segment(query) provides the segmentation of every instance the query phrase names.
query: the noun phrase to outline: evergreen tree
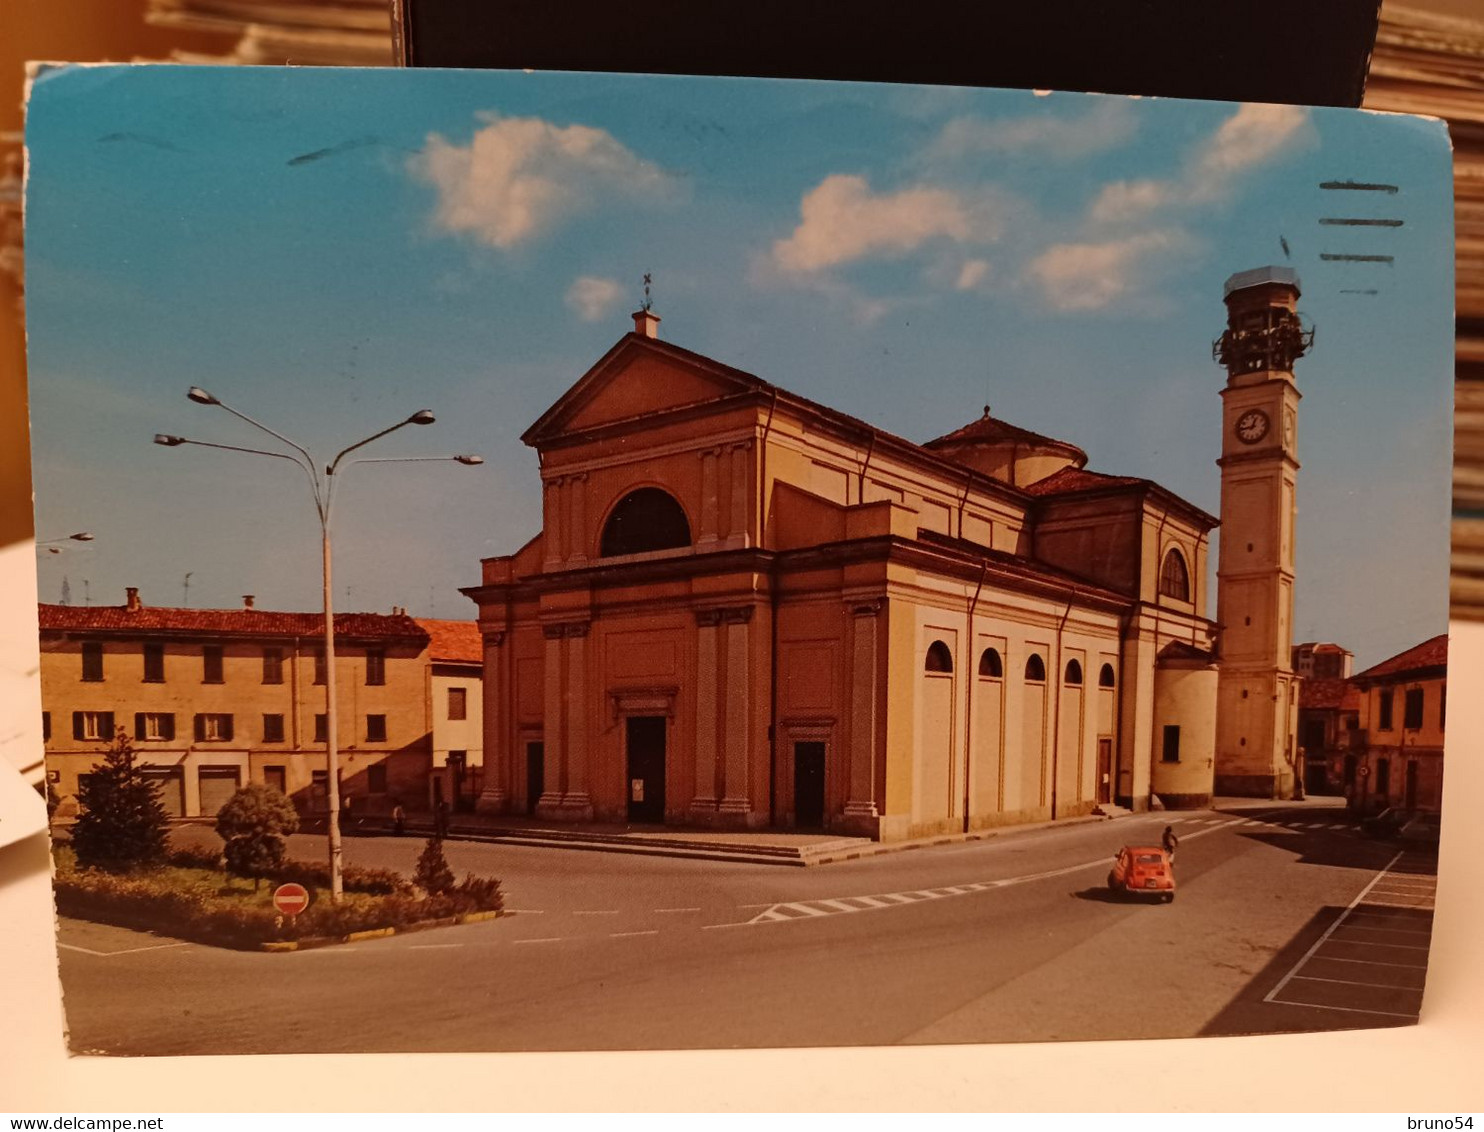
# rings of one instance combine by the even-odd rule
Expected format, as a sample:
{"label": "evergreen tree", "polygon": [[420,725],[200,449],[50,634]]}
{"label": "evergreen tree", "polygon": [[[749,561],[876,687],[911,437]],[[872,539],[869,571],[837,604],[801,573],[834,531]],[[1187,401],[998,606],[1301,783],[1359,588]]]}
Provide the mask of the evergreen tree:
{"label": "evergreen tree", "polygon": [[123,730],[119,728],[103,763],[81,783],[78,794],[81,811],[71,833],[79,868],[96,868],[115,873],[161,864],[167,852],[169,819],[159,797],[157,786],[137,768],[131,742]]}
{"label": "evergreen tree", "polygon": [[455,878],[444,856],[441,839],[435,836],[428,839],[417,863],[413,879],[415,884],[429,894],[434,895],[450,891],[455,885]]}
{"label": "evergreen tree", "polygon": [[270,874],[284,863],[285,837],[297,831],[300,820],[292,803],[280,790],[265,784],[251,784],[238,790],[218,812],[216,828],[225,843],[223,851],[229,873],[254,879],[256,889],[261,878]]}

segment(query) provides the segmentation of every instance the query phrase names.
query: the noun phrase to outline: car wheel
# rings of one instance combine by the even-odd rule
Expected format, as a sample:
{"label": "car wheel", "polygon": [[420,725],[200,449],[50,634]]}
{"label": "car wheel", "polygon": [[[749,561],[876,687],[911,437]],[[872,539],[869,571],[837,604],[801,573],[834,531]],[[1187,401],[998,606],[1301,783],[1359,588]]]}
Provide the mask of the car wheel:
{"label": "car wheel", "polygon": [[1114,874],[1110,872],[1107,877],[1106,883],[1107,887],[1110,892],[1117,892],[1117,886]]}

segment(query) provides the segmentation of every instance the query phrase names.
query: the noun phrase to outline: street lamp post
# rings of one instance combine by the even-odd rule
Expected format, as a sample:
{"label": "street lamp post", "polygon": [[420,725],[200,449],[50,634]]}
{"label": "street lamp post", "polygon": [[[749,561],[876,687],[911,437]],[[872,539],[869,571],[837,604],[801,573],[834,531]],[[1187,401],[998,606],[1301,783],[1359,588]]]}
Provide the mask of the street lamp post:
{"label": "street lamp post", "polygon": [[[327,824],[332,902],[339,903],[343,894],[338,763],[338,722],[332,590],[332,557],[331,522],[337,471],[347,455],[407,425],[427,425],[435,422],[434,414],[426,408],[340,451],[323,469],[303,446],[226,404],[200,387],[192,386],[187,397],[198,404],[219,407],[292,448],[295,454],[202,441],[171,434],[155,434],[154,443],[168,447],[192,445],[290,460],[307,474],[321,530],[325,673],[328,818]],[[355,459],[345,464],[366,463],[449,461],[471,466],[483,463],[482,457],[468,454],[453,456]]]}
{"label": "street lamp post", "polygon": [[70,542],[79,542],[84,543],[93,541],[95,537],[91,532],[84,531],[61,537],[44,540],[37,540],[35,544],[38,550],[45,549],[48,553],[57,554],[61,553],[64,548],[57,544],[62,544]]}

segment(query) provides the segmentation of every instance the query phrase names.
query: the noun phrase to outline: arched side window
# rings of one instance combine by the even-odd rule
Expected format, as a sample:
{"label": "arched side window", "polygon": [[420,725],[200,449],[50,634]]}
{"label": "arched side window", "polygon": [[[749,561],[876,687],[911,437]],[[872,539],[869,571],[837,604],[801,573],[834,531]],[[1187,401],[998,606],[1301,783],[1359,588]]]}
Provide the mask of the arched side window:
{"label": "arched side window", "polygon": [[978,672],[980,677],[1003,678],[1003,664],[999,653],[993,648],[986,648],[979,659]]}
{"label": "arched side window", "polygon": [[1068,661],[1066,667],[1064,680],[1067,685],[1081,686],[1083,682],[1083,671],[1080,662],[1074,659]]}
{"label": "arched side window", "polygon": [[1099,688],[1111,688],[1115,687],[1115,673],[1112,664],[1106,663],[1102,665],[1099,675],[1098,684]]}
{"label": "arched side window", "polygon": [[600,550],[601,556],[608,557],[686,547],[691,545],[690,528],[684,511],[673,497],[658,488],[646,487],[637,489],[625,495],[613,509],[603,529]]}
{"label": "arched side window", "polygon": [[953,662],[950,650],[943,641],[934,641],[927,650],[924,668],[924,672],[935,673],[951,673],[953,669]]}
{"label": "arched side window", "polygon": [[1158,594],[1182,601],[1190,601],[1190,588],[1189,573],[1184,557],[1177,548],[1172,547],[1165,556],[1161,569]]}
{"label": "arched side window", "polygon": [[1033,654],[1026,661],[1024,676],[1026,681],[1044,682],[1046,678],[1046,671],[1044,662],[1039,655]]}

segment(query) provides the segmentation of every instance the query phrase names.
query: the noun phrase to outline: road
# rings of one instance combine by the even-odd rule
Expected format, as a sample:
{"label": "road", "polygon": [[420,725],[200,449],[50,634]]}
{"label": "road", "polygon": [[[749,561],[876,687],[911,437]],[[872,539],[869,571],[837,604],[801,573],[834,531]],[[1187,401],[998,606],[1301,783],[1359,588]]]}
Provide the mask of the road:
{"label": "road", "polygon": [[[630,1049],[928,1043],[1189,1036],[1406,1024],[1419,1012],[1430,928],[1435,857],[1360,838],[1340,809],[1275,805],[1247,811],[1139,815],[803,869],[449,842],[452,868],[501,876],[512,914],[498,920],[290,954],[232,952],[96,924],[62,921],[60,957],[72,1049],[80,1053],[141,1054]],[[1114,900],[1103,887],[1107,867],[1120,844],[1156,841],[1167,820],[1180,833],[1178,898],[1169,906]],[[345,843],[348,861],[412,871],[419,839],[354,838]],[[300,837],[293,855],[317,858],[323,839]]]}

